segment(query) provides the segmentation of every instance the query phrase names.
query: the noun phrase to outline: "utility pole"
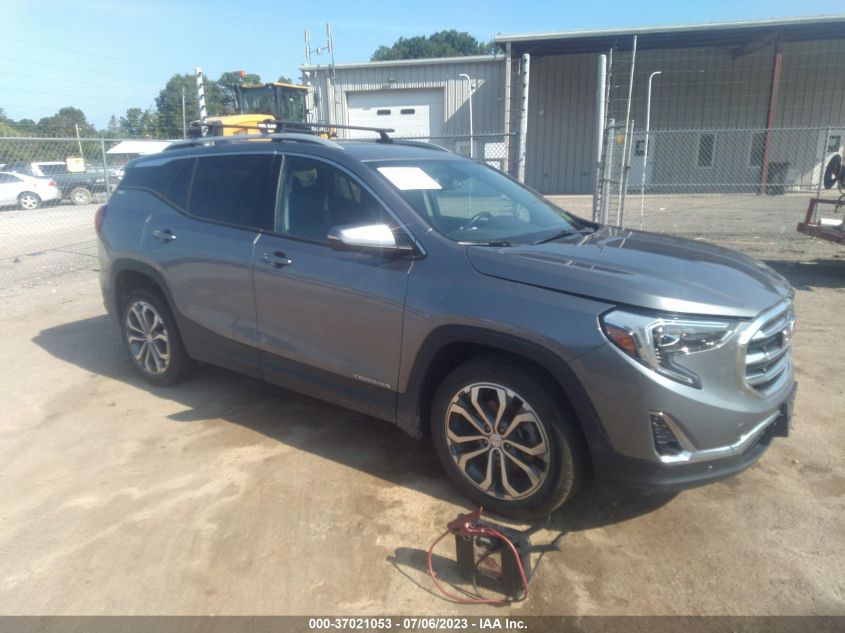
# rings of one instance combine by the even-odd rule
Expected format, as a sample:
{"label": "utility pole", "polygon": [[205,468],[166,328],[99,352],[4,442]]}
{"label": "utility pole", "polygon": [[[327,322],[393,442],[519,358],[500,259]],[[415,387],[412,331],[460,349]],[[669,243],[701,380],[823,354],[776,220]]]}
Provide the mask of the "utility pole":
{"label": "utility pole", "polygon": [[185,89],[183,85],[181,95],[182,119],[183,139],[187,139],[186,130],[186,100]]}
{"label": "utility pole", "polygon": [[84,159],[84,155],[81,142],[79,128],[77,123],[74,123],[78,145],[80,158]]}

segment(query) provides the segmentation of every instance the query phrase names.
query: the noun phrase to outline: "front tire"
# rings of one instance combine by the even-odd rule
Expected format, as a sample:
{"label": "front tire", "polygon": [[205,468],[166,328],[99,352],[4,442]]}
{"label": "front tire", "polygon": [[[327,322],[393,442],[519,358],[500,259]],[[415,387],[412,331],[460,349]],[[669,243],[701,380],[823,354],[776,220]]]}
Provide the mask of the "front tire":
{"label": "front tire", "polygon": [[554,397],[555,387],[529,366],[515,365],[507,359],[483,358],[470,361],[456,368],[443,381],[437,390],[432,406],[431,421],[432,434],[436,450],[444,469],[459,489],[476,503],[498,514],[523,519],[533,518],[551,513],[569,499],[576,492],[584,477],[586,452],[580,430],[564,411],[560,401]]}
{"label": "front tire", "polygon": [[171,386],[185,379],[197,365],[187,354],[177,329],[175,321],[166,303],[157,293],[147,289],[138,289],[128,293],[123,302],[121,313],[121,328],[124,347],[135,367],[147,381],[156,386]]}
{"label": "front tire", "polygon": [[39,208],[42,203],[41,199],[37,194],[30,192],[24,192],[18,196],[18,205],[21,210],[34,210]]}

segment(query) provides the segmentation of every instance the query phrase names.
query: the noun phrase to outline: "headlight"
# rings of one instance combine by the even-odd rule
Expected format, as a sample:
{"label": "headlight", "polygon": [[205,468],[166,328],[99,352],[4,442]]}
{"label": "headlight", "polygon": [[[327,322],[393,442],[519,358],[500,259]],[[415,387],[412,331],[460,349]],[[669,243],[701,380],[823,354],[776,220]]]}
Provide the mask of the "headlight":
{"label": "headlight", "polygon": [[612,343],[628,356],[666,377],[696,388],[702,387],[698,376],[676,362],[684,356],[718,348],[728,340],[738,327],[738,322],[730,320],[659,316],[654,314],[629,312],[621,310],[615,310],[603,315],[600,320],[603,332]]}

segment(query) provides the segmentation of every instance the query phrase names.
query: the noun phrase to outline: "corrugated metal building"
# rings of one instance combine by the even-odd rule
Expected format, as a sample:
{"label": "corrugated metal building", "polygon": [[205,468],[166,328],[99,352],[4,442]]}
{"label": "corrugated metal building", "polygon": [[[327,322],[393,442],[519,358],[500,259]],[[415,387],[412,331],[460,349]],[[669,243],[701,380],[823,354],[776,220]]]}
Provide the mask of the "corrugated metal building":
{"label": "corrugated metal building", "polygon": [[[478,156],[484,151],[485,135],[491,133],[501,134],[504,117],[504,56],[498,55],[342,64],[331,67],[323,65],[305,65],[300,67],[304,84],[314,87],[314,115],[317,120],[341,124],[395,128],[398,136],[437,139],[456,136],[464,138],[463,143],[468,144],[470,124],[469,99],[472,89],[473,131],[479,138],[476,143]],[[354,136],[351,132],[343,131],[344,136]]]}
{"label": "corrugated metal building", "polygon": [[[845,15],[684,26],[496,36],[496,42],[506,50],[515,77],[519,70],[519,60],[525,52],[531,56],[525,182],[545,193],[592,193],[595,180],[596,152],[598,55],[613,51],[610,83],[609,115],[622,122],[625,118],[633,36],[638,36],[631,109],[635,149],[643,145],[635,130],[642,130],[646,116],[648,77],[655,71],[662,73],[653,79],[651,130],[692,130],[681,134],[656,133],[650,149],[649,183],[664,184],[669,190],[680,185],[725,186],[750,184],[760,177],[761,148],[766,128],[777,128],[778,142],[771,142],[767,160],[789,167],[789,183],[806,187],[817,181],[820,155],[828,150],[826,129],[788,131],[783,128],[832,128],[830,147],[845,140],[845,74],[837,60],[845,59]],[[631,182],[636,182],[639,156],[636,150],[631,155]],[[513,80],[510,103],[519,103],[520,83]],[[510,127],[516,129],[519,112],[511,108]]]}
{"label": "corrugated metal building", "polygon": [[[625,119],[633,37],[638,37],[631,106],[633,128],[629,185],[643,176],[643,126],[646,115],[649,76],[659,71],[653,80],[647,176],[649,187],[665,186],[666,190],[747,190],[765,175],[769,164],[781,167],[780,177],[792,185],[809,188],[818,182],[825,155],[842,150],[845,139],[845,77],[840,60],[845,59],[845,15],[681,26],[496,36],[501,53],[495,56],[410,60],[301,67],[303,82],[314,87],[314,117],[320,121],[396,128],[398,135],[424,138],[465,137],[470,133],[469,95],[472,84],[473,135],[496,134],[499,138],[476,138],[475,155],[514,173],[516,169],[521,92],[520,61],[523,54],[531,55],[524,181],[544,193],[592,193],[596,182],[598,115],[597,85],[599,55],[612,53],[608,115],[620,122]],[[445,144],[467,154],[468,140]]]}

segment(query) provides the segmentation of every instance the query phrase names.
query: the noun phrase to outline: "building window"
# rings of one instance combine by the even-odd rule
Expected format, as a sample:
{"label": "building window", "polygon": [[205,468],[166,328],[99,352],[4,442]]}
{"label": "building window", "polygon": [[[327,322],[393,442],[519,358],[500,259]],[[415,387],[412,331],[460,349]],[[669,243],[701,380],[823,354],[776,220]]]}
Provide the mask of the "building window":
{"label": "building window", "polygon": [[415,114],[415,109],[413,108],[404,108],[400,110],[400,114],[405,115],[411,115]]}
{"label": "building window", "polygon": [[749,165],[753,167],[762,167],[763,155],[765,151],[766,141],[766,132],[756,132],[752,137],[751,148],[750,152]]}
{"label": "building window", "polygon": [[637,140],[635,144],[635,156],[645,156],[646,141],[644,140]]}
{"label": "building window", "polygon": [[698,167],[705,168],[712,167],[713,165],[715,138],[714,134],[710,133],[705,133],[700,135],[699,139],[698,154]]}
{"label": "building window", "polygon": [[378,109],[376,113],[379,116],[384,116],[392,114],[390,109]]}

